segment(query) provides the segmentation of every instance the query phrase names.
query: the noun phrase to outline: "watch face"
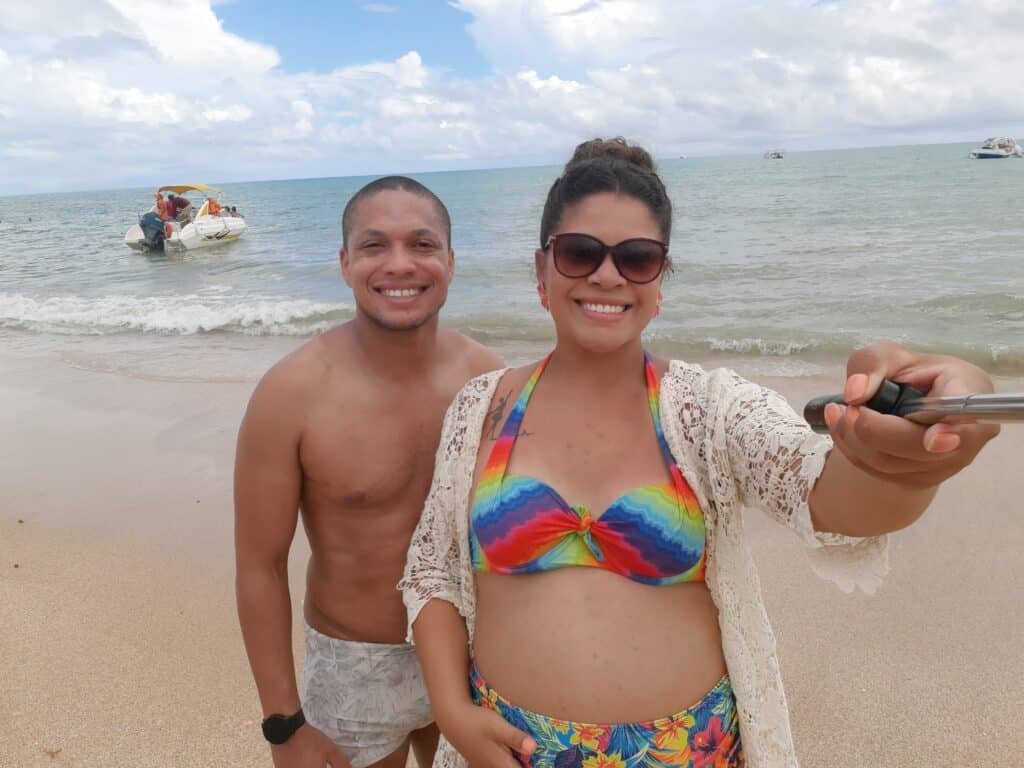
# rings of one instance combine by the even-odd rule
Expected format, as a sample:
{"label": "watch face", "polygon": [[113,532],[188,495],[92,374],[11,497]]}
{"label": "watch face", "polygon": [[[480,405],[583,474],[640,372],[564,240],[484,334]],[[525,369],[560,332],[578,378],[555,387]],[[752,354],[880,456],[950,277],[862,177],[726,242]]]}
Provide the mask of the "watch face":
{"label": "watch face", "polygon": [[272,744],[278,745],[286,742],[298,728],[302,726],[303,721],[295,717],[288,717],[278,714],[270,716],[264,720],[262,727],[263,733],[266,739]]}

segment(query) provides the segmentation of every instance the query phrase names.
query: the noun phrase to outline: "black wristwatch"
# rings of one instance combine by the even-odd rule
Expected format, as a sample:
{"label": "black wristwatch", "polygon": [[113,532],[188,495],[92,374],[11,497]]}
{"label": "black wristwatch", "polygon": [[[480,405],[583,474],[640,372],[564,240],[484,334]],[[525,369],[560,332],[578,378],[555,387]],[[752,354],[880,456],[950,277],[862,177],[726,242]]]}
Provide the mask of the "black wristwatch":
{"label": "black wristwatch", "polygon": [[280,714],[273,714],[264,719],[262,723],[263,734],[267,741],[274,745],[281,745],[288,741],[294,734],[306,721],[301,707],[294,715],[287,716]]}

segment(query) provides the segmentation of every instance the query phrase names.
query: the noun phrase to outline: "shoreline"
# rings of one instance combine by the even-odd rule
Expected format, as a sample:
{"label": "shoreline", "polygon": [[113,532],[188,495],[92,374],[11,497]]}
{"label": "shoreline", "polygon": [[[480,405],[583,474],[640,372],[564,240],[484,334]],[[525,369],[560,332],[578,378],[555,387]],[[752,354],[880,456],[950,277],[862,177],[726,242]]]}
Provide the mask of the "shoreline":
{"label": "shoreline", "polygon": [[[267,333],[257,326],[247,332],[223,329],[195,332],[172,332],[127,330],[93,332],[77,331],[70,327],[63,332],[12,327],[0,324],[0,346],[19,352],[59,350],[66,362],[88,369],[175,381],[255,381],[267,367],[293,349],[317,335],[315,331],[299,333]],[[653,353],[669,359],[684,359],[710,368],[722,366],[742,368],[761,375],[788,377],[812,376],[841,370],[849,353],[863,345],[853,337],[820,344],[812,340],[790,341],[756,338],[714,340],[698,328],[690,339],[685,330],[657,328],[645,335],[645,345]],[[513,365],[544,357],[556,342],[549,328],[532,326],[520,334],[509,335],[508,328],[489,327],[472,316],[442,323],[446,327],[463,333],[506,355],[506,361]],[[893,339],[921,352],[959,356],[987,370],[994,378],[1024,378],[1024,351],[987,345],[959,349],[954,345],[920,344],[911,340]],[[191,375],[167,370],[170,363],[178,366],[184,361],[193,363]],[[225,355],[235,363],[235,369],[219,370],[216,355]],[[352,319],[347,315],[330,323],[332,327]]]}
{"label": "shoreline", "polygon": [[[271,766],[259,732],[259,707],[234,614],[231,481],[235,432],[254,382],[271,363],[305,339],[291,337],[270,343],[186,338],[163,344],[149,340],[35,336],[0,349],[0,427],[13,449],[0,471],[0,655],[6,660],[0,718],[8,725],[0,741],[0,766]],[[798,754],[805,766],[1005,764],[1024,751],[1015,713],[1024,707],[1024,618],[1015,611],[1024,581],[1018,555],[1024,544],[1024,515],[1020,515],[1019,457],[1024,449],[1024,431],[1009,425],[975,465],[945,485],[923,520],[892,538],[891,573],[876,596],[848,595],[813,577],[795,538],[760,515],[747,514],[746,524],[777,640]],[[841,389],[842,360],[812,375],[767,375],[764,358],[735,356],[727,364],[800,404],[808,397]],[[302,656],[299,605],[308,548],[300,535],[290,557],[297,661]],[[512,364],[524,362],[539,350],[526,344],[498,348]],[[1024,378],[998,377],[998,390],[1024,390]]]}

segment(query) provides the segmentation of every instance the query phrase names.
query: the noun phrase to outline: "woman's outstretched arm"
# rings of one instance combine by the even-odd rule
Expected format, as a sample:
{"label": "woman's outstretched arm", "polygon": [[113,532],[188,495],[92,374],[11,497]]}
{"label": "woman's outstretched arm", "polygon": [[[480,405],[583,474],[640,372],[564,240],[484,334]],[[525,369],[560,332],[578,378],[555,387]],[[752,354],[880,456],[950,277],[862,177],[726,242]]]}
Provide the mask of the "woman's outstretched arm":
{"label": "woman's outstretched arm", "polygon": [[884,377],[908,383],[936,397],[994,391],[991,379],[983,370],[955,357],[918,354],[891,342],[869,346],[853,354],[848,362],[845,398],[850,406],[829,405],[825,415],[835,445],[809,498],[812,519],[816,530],[856,536],[871,536],[904,528],[919,518],[931,502],[940,484],[969,465],[988,441],[1000,433],[998,424],[937,424],[926,427],[900,417],[888,416],[858,406],[872,397]]}

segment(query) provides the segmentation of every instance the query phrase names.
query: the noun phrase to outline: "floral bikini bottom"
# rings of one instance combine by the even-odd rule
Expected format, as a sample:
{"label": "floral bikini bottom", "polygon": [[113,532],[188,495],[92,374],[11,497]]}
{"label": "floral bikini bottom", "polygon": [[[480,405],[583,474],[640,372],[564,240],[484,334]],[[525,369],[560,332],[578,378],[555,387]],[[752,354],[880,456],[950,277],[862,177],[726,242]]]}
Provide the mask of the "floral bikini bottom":
{"label": "floral bikini bottom", "polygon": [[538,748],[529,756],[516,755],[525,768],[742,768],[745,764],[740,738],[736,702],[728,677],[723,677],[700,701],[676,714],[646,722],[620,723],[600,725],[562,720],[532,712],[513,705],[488,686],[474,662],[470,671],[471,694],[475,703],[498,713],[508,722],[535,739]]}

